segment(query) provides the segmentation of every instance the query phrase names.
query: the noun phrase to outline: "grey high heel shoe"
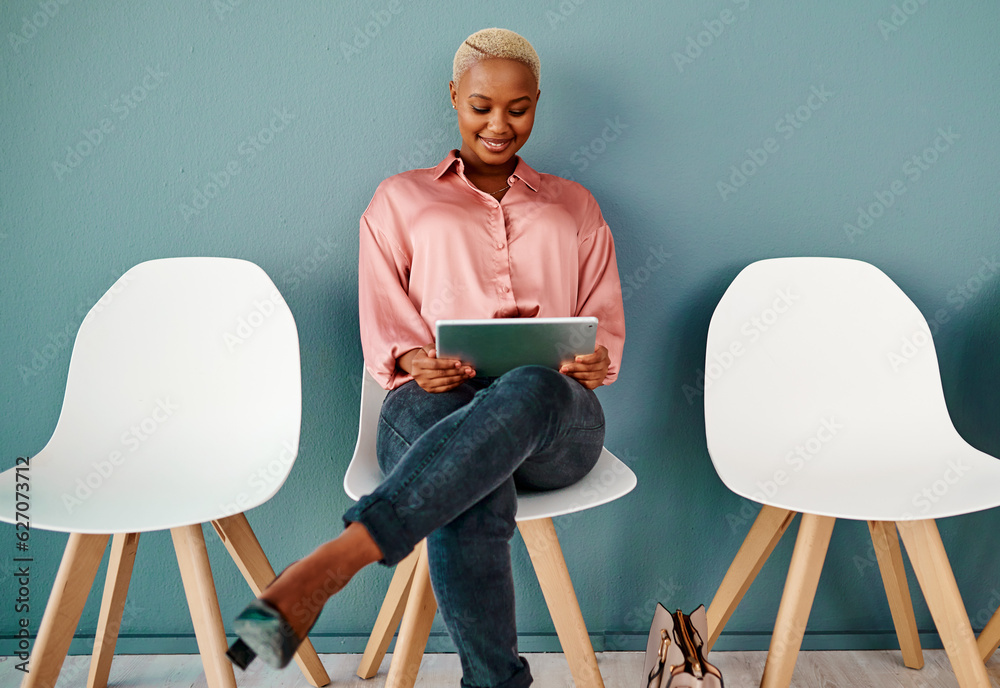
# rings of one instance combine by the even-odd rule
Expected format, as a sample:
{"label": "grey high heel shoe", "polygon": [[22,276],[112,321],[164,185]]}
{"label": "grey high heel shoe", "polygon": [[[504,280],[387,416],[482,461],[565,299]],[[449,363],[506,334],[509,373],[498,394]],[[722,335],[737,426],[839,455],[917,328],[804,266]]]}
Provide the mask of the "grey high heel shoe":
{"label": "grey high heel shoe", "polygon": [[[256,657],[275,668],[284,668],[289,663],[315,623],[316,619],[304,635],[300,638],[282,614],[271,604],[258,598],[253,601],[239,614],[234,622],[234,629],[238,638],[227,650],[226,655],[235,666],[245,670]],[[287,568],[268,585],[272,585],[289,569]]]}

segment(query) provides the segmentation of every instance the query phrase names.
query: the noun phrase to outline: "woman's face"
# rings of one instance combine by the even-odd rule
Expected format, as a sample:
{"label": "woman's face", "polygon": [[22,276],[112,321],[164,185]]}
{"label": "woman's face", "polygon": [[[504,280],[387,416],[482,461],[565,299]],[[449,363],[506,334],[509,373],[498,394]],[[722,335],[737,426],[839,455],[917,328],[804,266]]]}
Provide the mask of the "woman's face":
{"label": "woman's face", "polygon": [[462,141],[461,158],[473,166],[502,166],[512,161],[518,150],[524,145],[531,133],[539,91],[533,74],[527,65],[514,60],[502,59],[486,59],[475,64],[464,73],[456,89],[454,82],[450,83],[451,98],[458,114],[458,123]]}

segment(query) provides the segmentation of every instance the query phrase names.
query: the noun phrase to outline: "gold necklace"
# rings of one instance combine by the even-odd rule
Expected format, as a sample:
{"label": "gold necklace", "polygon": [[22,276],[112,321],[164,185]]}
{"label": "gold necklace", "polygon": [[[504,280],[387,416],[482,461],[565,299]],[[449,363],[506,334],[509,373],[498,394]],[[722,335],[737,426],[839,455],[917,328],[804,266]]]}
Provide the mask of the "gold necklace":
{"label": "gold necklace", "polygon": [[509,183],[502,188],[489,194],[490,195],[495,197],[497,193],[498,194],[505,191],[510,188]]}

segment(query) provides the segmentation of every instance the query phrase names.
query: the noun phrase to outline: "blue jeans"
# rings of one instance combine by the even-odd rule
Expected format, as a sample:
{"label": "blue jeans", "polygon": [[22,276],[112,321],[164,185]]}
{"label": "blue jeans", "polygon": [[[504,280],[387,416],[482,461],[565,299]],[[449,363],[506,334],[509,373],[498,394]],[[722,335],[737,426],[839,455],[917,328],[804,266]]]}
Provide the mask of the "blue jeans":
{"label": "blue jeans", "polygon": [[497,378],[475,378],[446,393],[428,393],[411,381],[390,392],[382,405],[377,438],[377,454],[386,479],[372,494],[364,497],[344,515],[344,522],[362,522],[384,554],[383,564],[394,565],[404,558],[423,538],[427,538],[430,575],[440,611],[458,651],[463,671],[463,688],[523,688],[533,681],[526,661],[518,655],[509,542],[515,529],[516,488],[540,490],[564,487],[585,477],[600,456],[604,435],[604,415],[596,395],[575,380],[546,367],[523,366]]}

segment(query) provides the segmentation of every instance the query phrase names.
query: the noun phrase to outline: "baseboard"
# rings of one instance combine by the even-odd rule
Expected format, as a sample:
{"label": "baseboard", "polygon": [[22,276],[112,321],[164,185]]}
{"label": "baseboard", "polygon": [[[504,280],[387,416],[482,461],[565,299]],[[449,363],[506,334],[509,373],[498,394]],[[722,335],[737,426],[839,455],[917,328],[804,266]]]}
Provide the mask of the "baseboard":
{"label": "baseboard", "polygon": [[[898,650],[898,644],[894,631],[877,632],[805,633],[802,650],[825,650],[838,651],[861,650]],[[177,636],[130,635],[118,638],[115,654],[195,654],[199,651],[193,634]],[[622,652],[645,651],[647,634],[634,633],[605,633],[590,635],[596,652]],[[353,654],[363,653],[368,636],[315,634],[310,637],[318,653]],[[771,633],[727,633],[723,632],[713,649],[717,651],[747,651],[768,650]],[[518,637],[520,652],[562,652],[558,639],[554,634],[525,634]],[[426,652],[454,652],[454,646],[446,634],[431,634]],[[72,642],[69,655],[91,654],[94,636],[77,636]],[[18,640],[10,635],[0,636],[0,656],[15,656],[18,651]],[[926,649],[939,649],[943,646],[936,632],[920,632],[921,646]]]}

